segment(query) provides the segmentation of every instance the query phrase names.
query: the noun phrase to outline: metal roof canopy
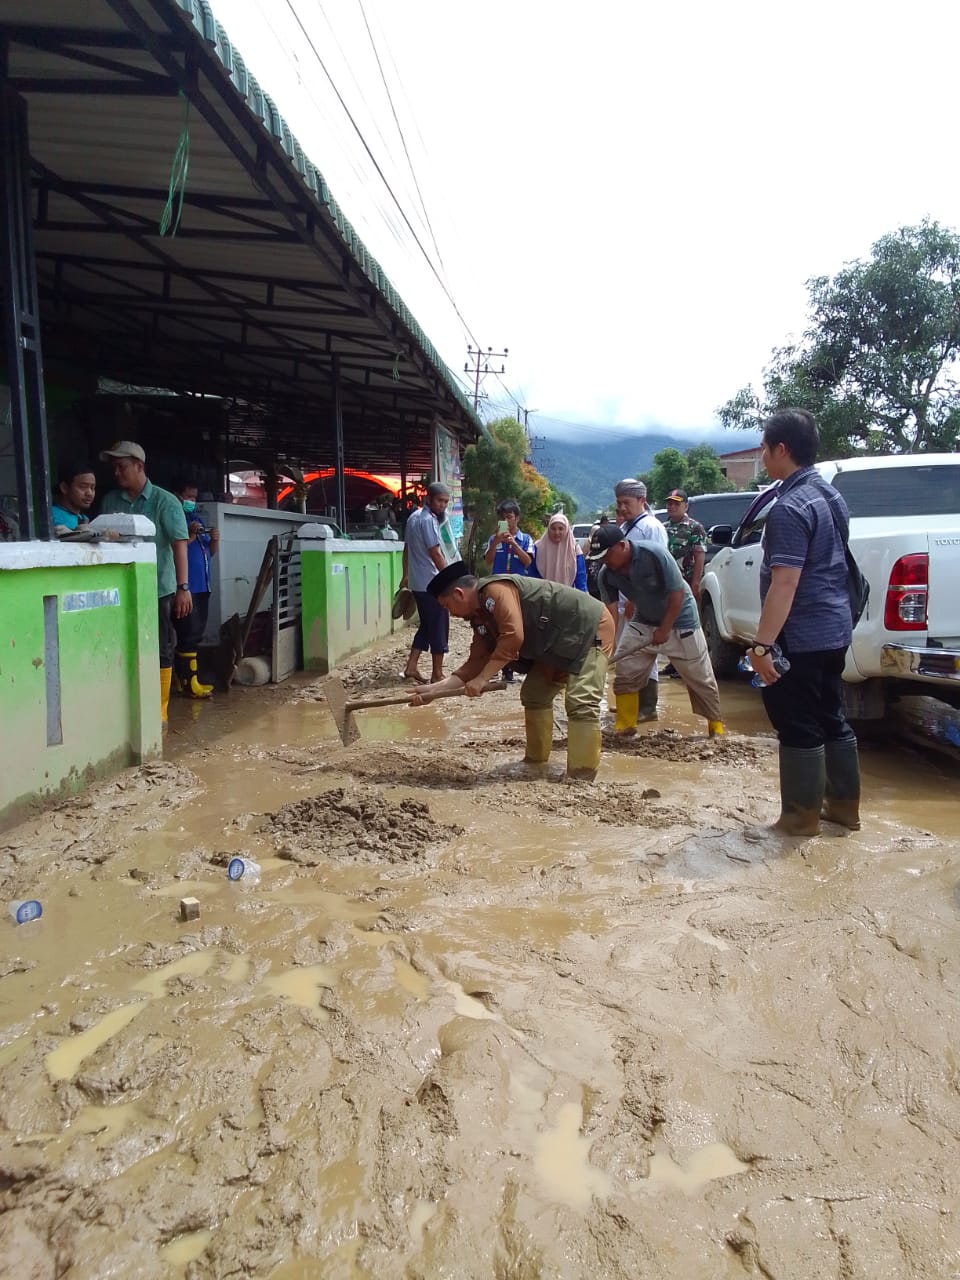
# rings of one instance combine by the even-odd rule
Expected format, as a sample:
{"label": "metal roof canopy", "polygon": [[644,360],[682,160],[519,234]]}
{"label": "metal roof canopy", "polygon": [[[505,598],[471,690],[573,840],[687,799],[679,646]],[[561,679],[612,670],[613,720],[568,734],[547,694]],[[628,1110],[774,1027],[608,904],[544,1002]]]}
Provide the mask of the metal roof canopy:
{"label": "metal roof canopy", "polygon": [[[458,384],[361,241],[271,101],[258,87],[204,0],[4,0],[0,32],[0,75],[28,104],[35,251],[44,354],[119,381],[220,396],[243,403],[230,439],[238,449],[270,448],[291,461],[337,461],[337,409],[342,415],[346,462],[365,469],[422,472],[432,469],[432,427],[439,418],[463,439],[475,440],[481,425]],[[172,161],[187,110],[191,160],[177,235],[160,237],[158,223],[168,196]]]}

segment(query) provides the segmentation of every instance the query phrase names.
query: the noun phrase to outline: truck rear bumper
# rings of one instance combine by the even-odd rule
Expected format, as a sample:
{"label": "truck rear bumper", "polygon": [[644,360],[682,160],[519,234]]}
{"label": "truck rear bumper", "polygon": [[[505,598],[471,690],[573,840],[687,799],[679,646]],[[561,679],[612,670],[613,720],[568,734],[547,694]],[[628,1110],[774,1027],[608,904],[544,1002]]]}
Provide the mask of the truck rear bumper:
{"label": "truck rear bumper", "polygon": [[960,683],[960,651],[944,648],[910,647],[905,645],[887,644],[882,647],[881,664],[884,675],[899,676],[932,685],[955,686]]}

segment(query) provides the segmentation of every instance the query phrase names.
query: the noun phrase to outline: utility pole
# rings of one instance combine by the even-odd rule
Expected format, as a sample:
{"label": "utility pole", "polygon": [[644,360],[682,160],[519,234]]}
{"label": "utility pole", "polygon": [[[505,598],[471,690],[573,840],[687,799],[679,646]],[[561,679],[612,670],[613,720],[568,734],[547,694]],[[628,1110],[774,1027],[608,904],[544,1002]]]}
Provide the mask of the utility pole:
{"label": "utility pole", "polygon": [[[532,451],[533,447],[528,422],[529,414],[538,412],[538,409],[531,410],[517,406],[517,422],[523,426],[527,444],[527,459],[532,462]],[[521,412],[523,416],[521,424]]]}
{"label": "utility pole", "polygon": [[[502,352],[494,352],[492,348],[488,347],[486,352],[468,345],[468,361],[464,366],[464,372],[474,374],[473,409],[477,411],[481,394],[480,389],[481,379],[491,372],[497,373],[496,369],[491,369],[489,361],[498,359],[505,360],[509,354],[509,349],[505,347]],[[505,365],[501,364],[500,374],[505,373]]]}

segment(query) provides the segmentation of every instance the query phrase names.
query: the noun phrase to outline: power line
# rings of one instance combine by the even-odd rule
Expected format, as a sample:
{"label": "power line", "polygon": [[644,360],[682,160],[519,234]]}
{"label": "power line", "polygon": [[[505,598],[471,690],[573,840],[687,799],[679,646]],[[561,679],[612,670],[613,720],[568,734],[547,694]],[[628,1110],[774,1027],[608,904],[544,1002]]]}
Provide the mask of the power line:
{"label": "power line", "polygon": [[441,267],[446,275],[446,269],[426,206],[425,202],[393,100],[380,57],[362,0],[357,0],[364,22],[394,121],[420,202],[422,213]]}
{"label": "power line", "polygon": [[354,129],[377,173],[391,197],[429,268],[468,335],[476,342],[469,325],[422,243],[388,180],[365,138],[363,133],[339,90],[291,0],[286,0],[286,4]]}

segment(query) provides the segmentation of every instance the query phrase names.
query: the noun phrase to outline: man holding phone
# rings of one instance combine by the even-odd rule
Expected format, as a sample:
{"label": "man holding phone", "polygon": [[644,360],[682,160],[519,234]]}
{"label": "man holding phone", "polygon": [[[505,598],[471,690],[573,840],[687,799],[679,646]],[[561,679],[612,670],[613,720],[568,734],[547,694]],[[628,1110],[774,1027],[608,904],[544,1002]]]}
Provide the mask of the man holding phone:
{"label": "man holding phone", "polygon": [[[531,576],[531,570],[534,560],[534,542],[531,536],[519,530],[518,524],[520,512],[519,504],[513,499],[502,500],[497,508],[498,524],[497,533],[489,539],[484,559],[493,574],[512,574],[522,576]],[[513,666],[508,664],[501,674],[508,683],[514,680]]]}

